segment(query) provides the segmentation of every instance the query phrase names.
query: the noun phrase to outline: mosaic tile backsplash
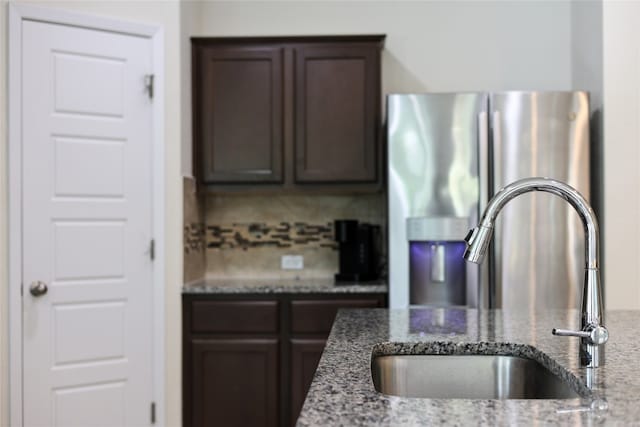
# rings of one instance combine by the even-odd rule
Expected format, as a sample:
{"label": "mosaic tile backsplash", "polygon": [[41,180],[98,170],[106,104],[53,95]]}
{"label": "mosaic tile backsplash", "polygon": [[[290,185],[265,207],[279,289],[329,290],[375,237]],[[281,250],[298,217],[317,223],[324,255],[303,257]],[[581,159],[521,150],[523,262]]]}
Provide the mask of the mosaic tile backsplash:
{"label": "mosaic tile backsplash", "polygon": [[[191,205],[185,211],[183,234],[185,279],[200,275],[200,279],[259,278],[273,279],[332,278],[338,269],[338,246],[334,240],[333,223],[334,219],[356,219],[360,221],[385,226],[386,204],[383,194],[365,195],[203,195],[194,200],[192,195],[185,194],[185,203]],[[281,270],[280,265],[282,255],[302,255],[304,259],[304,270]]]}
{"label": "mosaic tile backsplash", "polygon": [[200,223],[193,223],[185,225],[184,230],[183,240],[184,244],[184,251],[185,255],[189,255],[194,253],[198,253],[204,251],[206,242],[205,241],[205,228],[204,224]]}
{"label": "mosaic tile backsplash", "polygon": [[326,248],[337,251],[338,246],[334,239],[333,223],[316,225],[298,222],[294,223],[281,222],[277,224],[256,223],[221,225],[205,225],[201,223],[191,223],[185,225],[183,238],[185,255],[197,254],[207,249],[241,249],[245,251],[249,249],[269,247],[274,248],[298,248],[307,247]]}
{"label": "mosaic tile backsplash", "polygon": [[206,248],[211,248],[248,250],[254,248],[270,247],[275,248],[289,248],[312,247],[338,249],[333,237],[333,223],[319,224],[311,224],[300,222],[291,223],[287,222],[281,222],[276,224],[260,223],[221,225],[206,225]]}
{"label": "mosaic tile backsplash", "polygon": [[183,243],[184,247],[183,258],[183,281],[186,284],[202,280],[206,273],[205,241],[204,240],[204,210],[200,199],[197,194],[194,180],[189,178],[184,178],[183,183]]}

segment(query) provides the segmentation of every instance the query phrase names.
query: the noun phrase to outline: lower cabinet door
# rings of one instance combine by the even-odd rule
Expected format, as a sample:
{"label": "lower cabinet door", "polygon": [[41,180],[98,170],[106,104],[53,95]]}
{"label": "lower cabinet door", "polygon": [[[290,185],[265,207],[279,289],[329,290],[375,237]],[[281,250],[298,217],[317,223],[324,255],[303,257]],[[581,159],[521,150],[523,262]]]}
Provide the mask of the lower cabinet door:
{"label": "lower cabinet door", "polygon": [[193,426],[277,426],[279,422],[278,406],[279,398],[278,339],[265,338],[261,339],[237,338],[239,339],[195,339],[191,340],[192,350],[192,408],[184,408],[193,411]]}
{"label": "lower cabinet door", "polygon": [[291,424],[295,425],[311,383],[322,354],[326,343],[326,339],[290,339],[291,357]]}

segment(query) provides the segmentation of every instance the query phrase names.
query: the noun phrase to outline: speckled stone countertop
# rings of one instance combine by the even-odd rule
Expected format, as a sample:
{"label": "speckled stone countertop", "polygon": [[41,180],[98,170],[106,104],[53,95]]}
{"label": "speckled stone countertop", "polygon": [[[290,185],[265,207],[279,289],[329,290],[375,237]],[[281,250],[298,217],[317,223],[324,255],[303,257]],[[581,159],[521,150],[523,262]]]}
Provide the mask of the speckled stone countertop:
{"label": "speckled stone countertop", "polygon": [[380,281],[357,283],[352,282],[336,285],[334,279],[301,279],[297,280],[289,279],[237,279],[210,279],[183,286],[182,294],[247,294],[252,293],[263,294],[308,293],[354,294],[363,293],[388,293],[388,288],[385,281]]}
{"label": "speckled stone countertop", "polygon": [[[606,346],[605,366],[595,369],[580,368],[578,361],[578,338],[556,337],[550,334],[553,327],[576,329],[578,325],[578,312],[574,310],[558,310],[533,313],[463,309],[422,308],[408,310],[358,309],[340,310],[297,423],[298,426],[353,425],[490,425],[640,425],[640,344],[636,325],[640,324],[640,311],[614,311],[606,313],[605,324],[611,334]],[[380,394],[374,389],[370,368],[372,356],[384,354],[512,354],[535,359],[589,397],[558,400],[503,400],[406,398]]]}

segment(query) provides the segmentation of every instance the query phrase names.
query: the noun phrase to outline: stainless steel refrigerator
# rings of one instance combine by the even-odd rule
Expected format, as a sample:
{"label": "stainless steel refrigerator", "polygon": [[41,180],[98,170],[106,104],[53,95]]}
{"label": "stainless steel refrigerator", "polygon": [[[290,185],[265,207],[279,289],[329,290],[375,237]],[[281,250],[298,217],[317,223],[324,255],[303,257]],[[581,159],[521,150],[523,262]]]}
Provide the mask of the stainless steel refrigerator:
{"label": "stainless steel refrigerator", "polygon": [[576,188],[589,200],[589,102],[587,92],[498,92],[494,93],[396,94],[387,96],[390,307],[398,308],[414,305],[457,305],[506,308],[533,311],[539,308],[577,308],[580,301],[579,289],[583,272],[584,245],[582,226],[576,213],[565,201],[554,195],[539,192],[526,194],[510,202],[499,216],[489,258],[482,266],[465,263],[462,256],[466,231],[475,226],[490,197],[506,184],[525,177],[542,176],[561,180]]}

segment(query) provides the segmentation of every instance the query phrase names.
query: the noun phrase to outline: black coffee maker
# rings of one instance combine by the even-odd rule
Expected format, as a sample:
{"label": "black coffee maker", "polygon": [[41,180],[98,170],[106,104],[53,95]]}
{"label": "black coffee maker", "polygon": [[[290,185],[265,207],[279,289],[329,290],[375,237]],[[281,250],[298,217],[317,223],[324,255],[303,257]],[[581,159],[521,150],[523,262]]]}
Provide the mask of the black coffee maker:
{"label": "black coffee maker", "polygon": [[375,280],[379,278],[379,254],[381,245],[380,242],[380,226],[364,223],[360,223],[356,220],[334,220],[334,235],[335,239],[339,244],[339,273],[335,274],[335,280],[338,282],[358,282]]}

